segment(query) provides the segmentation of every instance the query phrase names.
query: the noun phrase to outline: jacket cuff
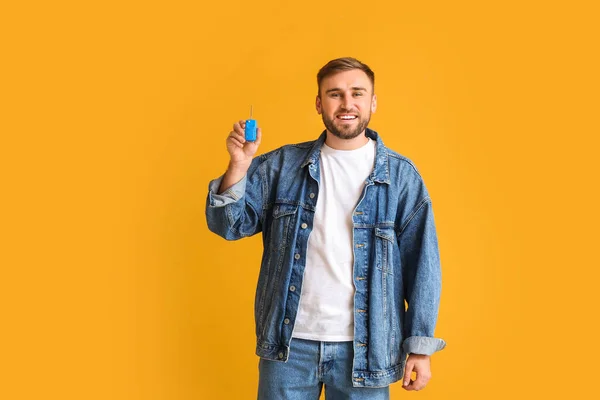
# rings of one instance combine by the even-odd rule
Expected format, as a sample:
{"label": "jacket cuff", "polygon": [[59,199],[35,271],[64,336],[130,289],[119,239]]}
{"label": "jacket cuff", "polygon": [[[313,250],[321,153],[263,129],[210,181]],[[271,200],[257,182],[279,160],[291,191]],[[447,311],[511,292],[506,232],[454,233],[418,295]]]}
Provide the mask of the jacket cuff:
{"label": "jacket cuff", "polygon": [[223,174],[222,176],[209,182],[209,207],[222,207],[239,200],[245,193],[247,177],[245,176],[238,182],[233,185],[222,193],[217,194],[224,176]]}
{"label": "jacket cuff", "polygon": [[432,337],[416,336],[412,336],[404,339],[402,346],[404,351],[408,353],[427,355],[430,355],[437,351],[441,350],[446,347],[446,342],[441,339]]}

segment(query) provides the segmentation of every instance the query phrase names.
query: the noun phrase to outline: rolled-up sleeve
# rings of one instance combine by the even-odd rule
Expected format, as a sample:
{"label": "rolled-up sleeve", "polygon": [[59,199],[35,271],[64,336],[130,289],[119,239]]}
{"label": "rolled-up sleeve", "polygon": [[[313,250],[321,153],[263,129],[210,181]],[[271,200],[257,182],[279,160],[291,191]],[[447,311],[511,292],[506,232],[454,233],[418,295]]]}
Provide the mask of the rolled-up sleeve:
{"label": "rolled-up sleeve", "polygon": [[220,177],[209,182],[209,188],[208,202],[210,207],[221,207],[239,200],[243,197],[246,187],[247,176],[245,176],[238,182],[220,194],[217,193],[221,185],[224,175]]}
{"label": "rolled-up sleeve", "polygon": [[259,159],[255,159],[245,176],[239,181],[221,193],[218,192],[224,176],[210,181],[208,187],[208,194],[206,204],[206,218],[208,226],[211,231],[228,240],[235,240],[256,234],[262,230],[262,222],[264,183],[261,177]]}
{"label": "rolled-up sleeve", "polygon": [[431,201],[429,198],[425,198],[417,206],[411,217],[398,237],[403,274],[405,299],[408,304],[405,316],[403,350],[408,353],[430,355],[446,347],[446,342],[442,339],[433,337],[437,319],[441,292],[441,269],[437,237]]}

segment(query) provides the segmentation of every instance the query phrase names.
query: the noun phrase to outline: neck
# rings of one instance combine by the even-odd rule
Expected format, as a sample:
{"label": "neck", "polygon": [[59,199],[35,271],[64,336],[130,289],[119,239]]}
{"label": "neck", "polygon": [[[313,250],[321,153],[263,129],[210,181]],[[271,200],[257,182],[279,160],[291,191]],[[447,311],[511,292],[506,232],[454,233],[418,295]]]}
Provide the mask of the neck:
{"label": "neck", "polygon": [[327,136],[325,142],[328,146],[334,149],[339,150],[352,150],[357,149],[365,145],[368,141],[368,137],[366,136],[364,131],[356,137],[352,139],[342,139],[334,135],[327,131]]}

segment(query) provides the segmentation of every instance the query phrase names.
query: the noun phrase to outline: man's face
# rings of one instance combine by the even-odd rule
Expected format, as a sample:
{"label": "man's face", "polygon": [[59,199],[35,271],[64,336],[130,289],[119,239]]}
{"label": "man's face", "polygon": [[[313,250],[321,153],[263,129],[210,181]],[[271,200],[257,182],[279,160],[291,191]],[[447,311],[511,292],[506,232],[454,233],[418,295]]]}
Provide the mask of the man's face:
{"label": "man's face", "polygon": [[341,139],[352,139],[362,134],[369,123],[371,114],[376,111],[376,97],[373,93],[373,89],[370,79],[362,70],[355,69],[337,73],[324,78],[321,83],[320,94],[316,100],[316,108],[318,113],[322,115],[323,122],[330,133]]}

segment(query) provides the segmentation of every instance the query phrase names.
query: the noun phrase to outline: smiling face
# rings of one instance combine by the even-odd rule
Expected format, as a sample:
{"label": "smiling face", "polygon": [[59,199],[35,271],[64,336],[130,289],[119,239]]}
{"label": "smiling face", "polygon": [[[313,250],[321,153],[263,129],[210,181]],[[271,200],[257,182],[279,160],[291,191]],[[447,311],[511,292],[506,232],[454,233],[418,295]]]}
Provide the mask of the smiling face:
{"label": "smiling face", "polygon": [[342,71],[326,77],[322,80],[319,94],[316,100],[316,108],[318,113],[322,115],[323,121],[329,133],[341,139],[353,139],[363,134],[370,120],[371,113],[375,112],[377,100],[373,92],[373,86],[366,73],[358,69],[354,69],[346,71]]}

